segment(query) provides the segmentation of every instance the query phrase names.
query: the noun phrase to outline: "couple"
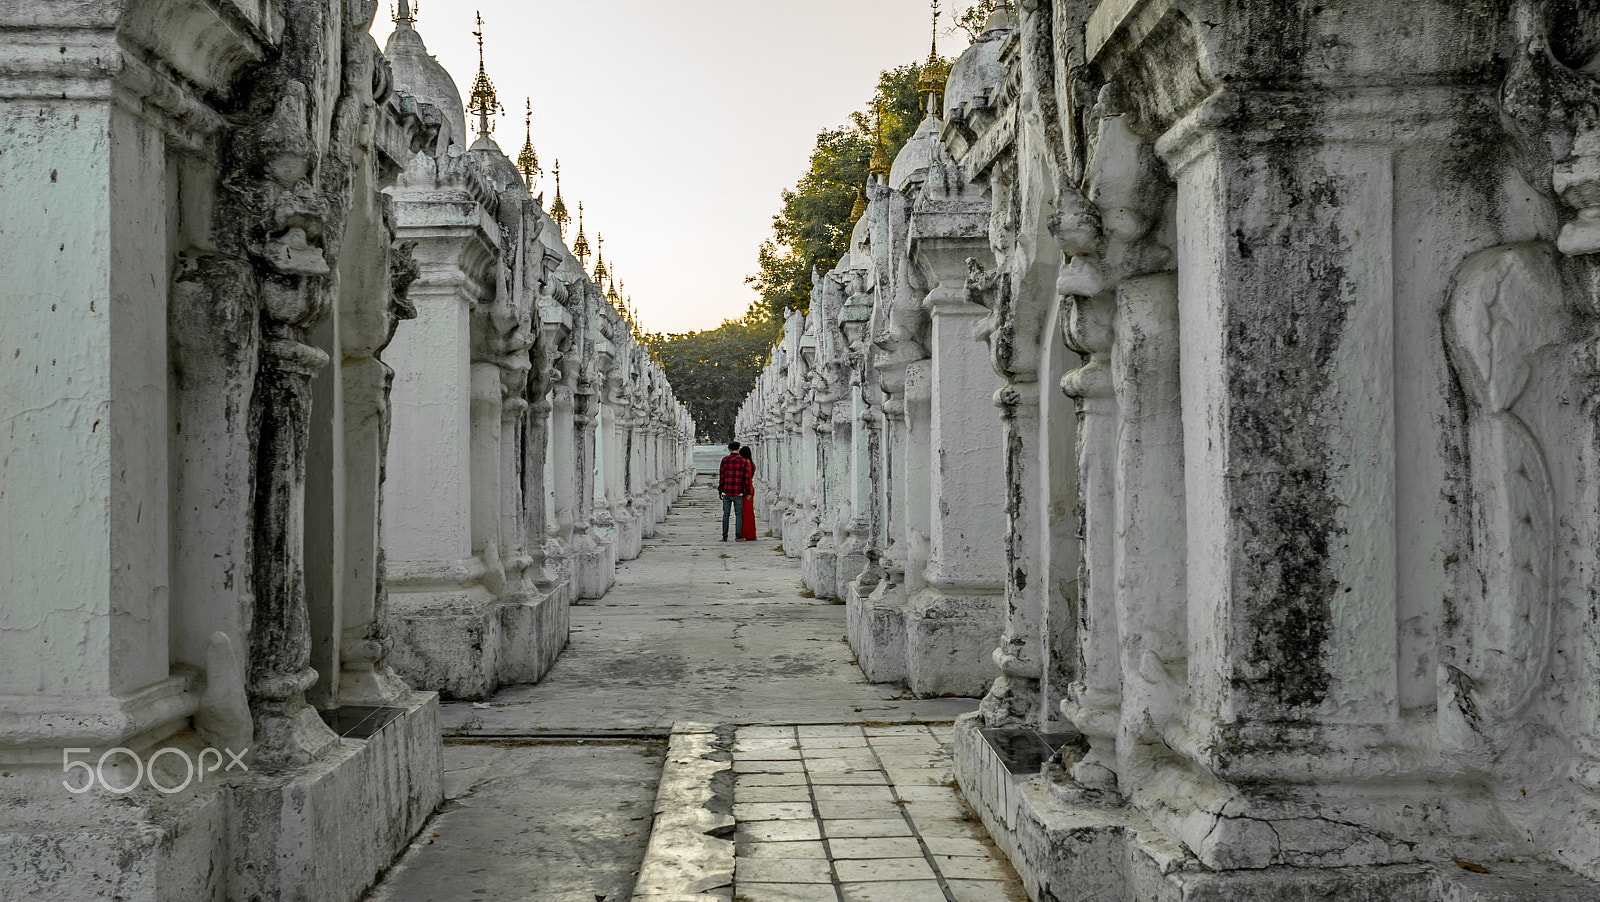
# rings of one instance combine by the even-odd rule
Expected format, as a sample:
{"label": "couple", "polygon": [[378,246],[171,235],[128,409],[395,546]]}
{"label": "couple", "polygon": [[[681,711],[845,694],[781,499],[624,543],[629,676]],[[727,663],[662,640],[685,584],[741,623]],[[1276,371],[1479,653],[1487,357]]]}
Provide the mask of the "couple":
{"label": "couple", "polygon": [[737,509],[736,541],[752,541],[756,539],[755,515],[753,500],[753,479],[755,470],[752,449],[735,441],[729,444],[729,454],[722,460],[719,471],[718,490],[723,502],[722,541],[728,541],[730,512]]}

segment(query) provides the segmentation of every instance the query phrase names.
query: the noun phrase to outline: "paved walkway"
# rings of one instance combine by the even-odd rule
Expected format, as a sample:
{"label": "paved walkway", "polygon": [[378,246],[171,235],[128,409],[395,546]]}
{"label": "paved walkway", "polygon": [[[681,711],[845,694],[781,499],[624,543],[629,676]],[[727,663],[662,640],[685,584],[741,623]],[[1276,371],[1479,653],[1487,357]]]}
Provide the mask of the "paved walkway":
{"label": "paved walkway", "polygon": [[[698,889],[712,899],[916,900],[1023,899],[1008,868],[954,794],[946,725],[977,706],[974,699],[911,699],[899,687],[866,681],[846,643],[845,607],[800,597],[799,569],[771,540],[720,543],[720,504],[709,486],[687,492],[639,559],[620,567],[617,587],[600,602],[573,608],[571,643],[544,682],[504,690],[490,702],[445,704],[447,803],[417,843],[371,895],[375,902],[506,898],[544,902],[626,902],[646,858],[666,741],[674,725],[692,722],[718,726],[740,774],[715,790],[739,825],[736,839],[738,879]],[[861,786],[858,811],[895,817],[835,817],[844,786]],[[818,835],[783,841],[760,831],[806,830],[789,824],[791,810]]]}
{"label": "paved walkway", "polygon": [[761,902],[920,902],[943,899],[958,902],[1007,902],[1026,899],[1011,868],[997,853],[953,785],[949,727],[920,725],[881,726],[831,725],[788,727],[749,727],[738,730],[733,759],[735,781],[733,815],[737,822],[735,896]]}

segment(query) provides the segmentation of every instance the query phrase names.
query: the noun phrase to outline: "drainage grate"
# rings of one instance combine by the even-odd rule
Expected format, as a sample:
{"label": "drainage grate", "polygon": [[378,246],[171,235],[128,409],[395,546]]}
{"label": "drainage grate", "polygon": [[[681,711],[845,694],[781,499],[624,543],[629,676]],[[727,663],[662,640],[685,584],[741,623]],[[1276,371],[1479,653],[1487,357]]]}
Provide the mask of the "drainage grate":
{"label": "drainage grate", "polygon": [[344,706],[319,712],[325,723],[342,738],[364,740],[369,739],[383,728],[406,712],[405,708],[381,706]]}
{"label": "drainage grate", "polygon": [[1043,733],[1027,728],[981,729],[981,734],[1007,772],[1013,776],[1030,776],[1040,773],[1044,765],[1060,748],[1071,740],[1072,733]]}

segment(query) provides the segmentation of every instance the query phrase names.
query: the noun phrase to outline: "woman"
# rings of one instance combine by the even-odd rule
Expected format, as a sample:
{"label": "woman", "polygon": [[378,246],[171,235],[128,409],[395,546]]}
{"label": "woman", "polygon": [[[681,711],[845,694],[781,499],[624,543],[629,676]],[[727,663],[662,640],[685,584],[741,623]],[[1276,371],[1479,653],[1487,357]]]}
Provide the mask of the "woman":
{"label": "woman", "polygon": [[757,538],[754,506],[753,481],[755,469],[753,459],[753,454],[749,445],[743,445],[739,452],[749,463],[752,491],[744,496],[743,503],[742,527],[739,537],[740,541],[753,541]]}

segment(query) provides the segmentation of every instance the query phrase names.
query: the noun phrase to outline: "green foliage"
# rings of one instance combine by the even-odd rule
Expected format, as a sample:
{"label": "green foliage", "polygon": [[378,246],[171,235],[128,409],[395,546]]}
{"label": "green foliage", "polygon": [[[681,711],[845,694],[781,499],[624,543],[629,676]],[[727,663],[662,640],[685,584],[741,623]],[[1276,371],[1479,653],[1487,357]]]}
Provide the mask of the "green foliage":
{"label": "green foliage", "polygon": [[703,332],[645,336],[645,342],[653,357],[662,368],[677,398],[687,406],[695,420],[700,441],[704,443],[723,443],[733,440],[738,409],[753,388],[761,370],[767,363],[771,348],[781,335],[781,322],[773,318],[758,302],[741,319],[725,321],[719,328]]}
{"label": "green foliage", "polygon": [[970,39],[976,41],[983,31],[988,19],[994,12],[1003,7],[1012,12],[1017,12],[1014,3],[1009,0],[981,0],[955,16],[955,27],[966,33]]}
{"label": "green foliage", "polygon": [[[773,218],[773,235],[758,250],[758,274],[748,279],[760,296],[744,317],[705,332],[644,336],[653,358],[662,366],[675,393],[695,417],[700,441],[721,443],[733,440],[738,408],[751,390],[781,332],[787,310],[807,311],[814,271],[830,271],[847,250],[853,226],[849,219],[858,195],[866,183],[881,117],[882,138],[888,159],[894,159],[926,116],[916,89],[924,64],[912,64],[882,72],[868,108],[852,114],[844,125],[820,132],[807,171],[795,187],[782,193],[782,211]],[[935,76],[940,84],[947,80],[952,61],[939,59]]]}
{"label": "green foliage", "polygon": [[[773,236],[762,244],[758,253],[758,273],[747,280],[759,293],[763,307],[780,321],[788,309],[807,311],[814,273],[831,270],[847,250],[853,226],[849,218],[859,193],[866,184],[876,136],[877,111],[881,111],[883,139],[890,161],[899,153],[926,115],[916,89],[924,64],[913,64],[882,72],[868,108],[852,114],[845,125],[819,132],[809,168],[795,188],[782,192],[783,210],[773,218]],[[941,84],[947,79],[952,61],[940,59],[936,76]]]}

